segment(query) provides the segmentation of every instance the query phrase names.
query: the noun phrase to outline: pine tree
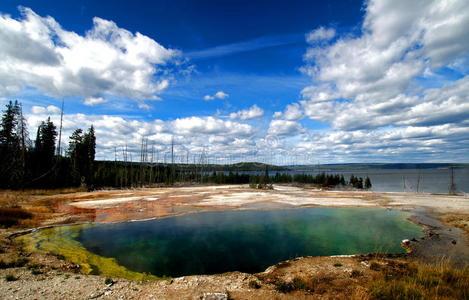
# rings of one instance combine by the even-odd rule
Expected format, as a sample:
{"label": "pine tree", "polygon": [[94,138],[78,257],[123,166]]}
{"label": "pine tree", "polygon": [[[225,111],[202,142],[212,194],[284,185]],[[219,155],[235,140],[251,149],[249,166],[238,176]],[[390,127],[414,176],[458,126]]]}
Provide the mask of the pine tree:
{"label": "pine tree", "polygon": [[91,186],[93,180],[96,140],[94,132],[94,128],[92,125],[87,133],[83,133],[83,129],[76,129],[70,137],[68,154],[72,160],[72,165],[74,170],[73,173],[76,181],[81,181],[83,177],[87,184]]}
{"label": "pine tree", "polygon": [[365,189],[370,189],[372,186],[370,178],[367,176],[365,180]]}
{"label": "pine tree", "polygon": [[20,107],[16,100],[14,104],[10,100],[6,109],[3,114],[2,118],[0,134],[0,144],[3,146],[10,147],[16,145],[17,140],[18,138],[16,130],[17,128],[18,118]]}
{"label": "pine tree", "polygon": [[26,123],[22,115],[21,105],[16,100],[13,104],[10,100],[2,116],[0,134],[0,185],[9,188],[17,188],[23,185],[25,170],[25,154],[27,142],[26,143],[27,134]]}
{"label": "pine tree", "polygon": [[41,169],[43,171],[52,167],[54,162],[55,151],[56,139],[57,135],[56,126],[51,121],[49,116],[46,122],[43,121],[38,128],[37,135],[35,143],[35,147],[36,157],[40,162],[42,166]]}

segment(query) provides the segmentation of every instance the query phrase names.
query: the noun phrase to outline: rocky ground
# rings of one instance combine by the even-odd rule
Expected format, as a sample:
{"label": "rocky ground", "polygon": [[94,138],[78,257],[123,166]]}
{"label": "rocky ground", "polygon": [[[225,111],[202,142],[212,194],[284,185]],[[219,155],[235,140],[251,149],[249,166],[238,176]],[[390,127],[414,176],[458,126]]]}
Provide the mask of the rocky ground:
{"label": "rocky ground", "polygon": [[[280,263],[259,274],[249,274],[236,272],[214,275],[199,275],[156,281],[142,282],[80,274],[78,267],[56,256],[24,252],[10,236],[25,229],[13,228],[0,230],[0,299],[228,299],[368,299],[367,287],[380,268],[395,268],[395,264],[404,264],[413,259],[428,261],[439,260],[443,257],[449,257],[456,263],[463,265],[469,263],[469,249],[465,231],[469,225],[469,198],[462,196],[342,191],[323,191],[305,187],[275,186],[274,190],[253,190],[246,186],[196,186],[198,187],[168,188],[47,195],[7,195],[2,198],[33,213],[33,218],[19,222],[19,226],[34,227],[55,224],[83,222],[111,222],[141,219],[208,210],[247,209],[271,209],[304,206],[373,206],[396,207],[413,212],[412,222],[424,225],[426,236],[419,240],[409,240],[405,246],[414,250],[412,254],[393,258],[374,255],[351,257],[306,257]],[[445,221],[447,225],[442,225],[438,219]]]}

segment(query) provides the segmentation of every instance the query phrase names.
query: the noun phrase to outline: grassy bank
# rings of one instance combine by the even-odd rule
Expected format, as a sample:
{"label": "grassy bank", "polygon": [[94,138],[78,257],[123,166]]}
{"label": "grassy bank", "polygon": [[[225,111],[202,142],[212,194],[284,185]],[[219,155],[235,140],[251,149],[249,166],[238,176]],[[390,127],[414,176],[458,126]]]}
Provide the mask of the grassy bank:
{"label": "grassy bank", "polygon": [[469,267],[458,269],[452,268],[448,261],[443,260],[438,263],[432,264],[422,264],[417,262],[407,263],[396,263],[390,264],[383,268],[378,264],[376,268],[378,269],[369,285],[369,295],[378,299],[469,299]]}

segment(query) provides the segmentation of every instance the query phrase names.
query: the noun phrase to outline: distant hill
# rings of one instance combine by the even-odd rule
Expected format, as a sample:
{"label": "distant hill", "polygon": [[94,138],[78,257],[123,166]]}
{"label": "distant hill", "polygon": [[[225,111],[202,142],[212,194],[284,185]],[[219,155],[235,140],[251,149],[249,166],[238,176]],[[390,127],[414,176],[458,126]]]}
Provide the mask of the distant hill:
{"label": "distant hill", "polygon": [[290,168],[282,166],[278,166],[261,163],[255,162],[241,162],[236,164],[228,165],[221,165],[222,168],[229,171],[230,169],[232,170],[247,171],[264,171],[267,167],[269,171],[278,171],[289,170]]}

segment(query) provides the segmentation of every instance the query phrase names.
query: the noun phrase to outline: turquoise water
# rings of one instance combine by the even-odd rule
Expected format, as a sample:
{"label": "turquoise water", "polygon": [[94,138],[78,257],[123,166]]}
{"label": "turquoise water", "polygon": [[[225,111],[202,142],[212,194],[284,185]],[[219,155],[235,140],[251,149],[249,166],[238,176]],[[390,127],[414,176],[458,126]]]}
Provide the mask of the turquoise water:
{"label": "turquoise water", "polygon": [[203,212],[147,221],[97,225],[80,229],[77,239],[89,251],[105,257],[115,258],[119,264],[133,271],[149,273],[160,276],[180,276],[196,274],[211,274],[232,271],[259,272],[280,261],[300,256],[313,256],[336,255],[378,252],[398,253],[406,251],[400,245],[402,239],[422,236],[421,228],[405,220],[406,215],[396,210],[353,208],[308,207],[299,209],[279,210]]}

